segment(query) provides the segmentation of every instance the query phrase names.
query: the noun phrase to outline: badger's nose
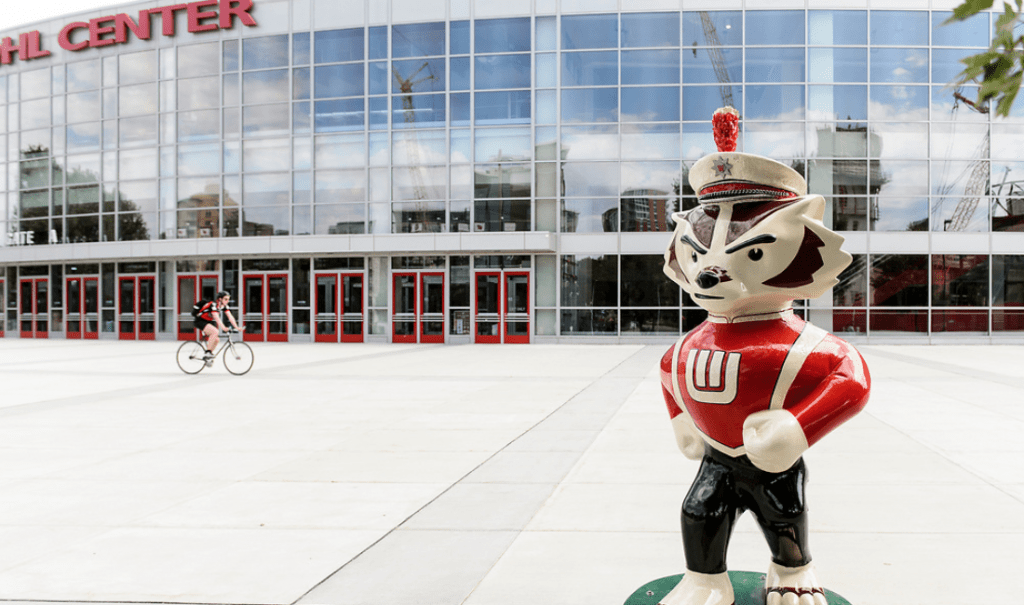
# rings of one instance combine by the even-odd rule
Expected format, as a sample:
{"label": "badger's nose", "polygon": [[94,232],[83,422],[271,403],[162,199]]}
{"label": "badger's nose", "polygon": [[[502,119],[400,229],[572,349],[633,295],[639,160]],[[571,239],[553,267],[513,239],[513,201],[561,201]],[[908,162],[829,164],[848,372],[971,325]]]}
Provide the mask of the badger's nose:
{"label": "badger's nose", "polygon": [[719,275],[711,271],[705,270],[700,273],[696,279],[697,284],[703,289],[709,289],[717,285],[720,281]]}

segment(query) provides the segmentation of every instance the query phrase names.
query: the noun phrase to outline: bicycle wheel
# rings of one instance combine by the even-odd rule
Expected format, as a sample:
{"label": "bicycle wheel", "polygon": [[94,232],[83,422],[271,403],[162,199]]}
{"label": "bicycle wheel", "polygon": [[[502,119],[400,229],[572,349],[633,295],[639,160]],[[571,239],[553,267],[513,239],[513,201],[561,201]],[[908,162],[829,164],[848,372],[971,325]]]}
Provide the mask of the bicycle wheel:
{"label": "bicycle wheel", "polygon": [[223,352],[225,366],[229,372],[235,375],[242,375],[248,372],[251,368],[254,362],[254,355],[250,346],[243,342],[232,342],[227,346]]}
{"label": "bicycle wheel", "polygon": [[188,374],[198,374],[206,365],[204,359],[205,349],[202,345],[194,341],[187,341],[180,346],[177,353],[177,363],[181,370]]}

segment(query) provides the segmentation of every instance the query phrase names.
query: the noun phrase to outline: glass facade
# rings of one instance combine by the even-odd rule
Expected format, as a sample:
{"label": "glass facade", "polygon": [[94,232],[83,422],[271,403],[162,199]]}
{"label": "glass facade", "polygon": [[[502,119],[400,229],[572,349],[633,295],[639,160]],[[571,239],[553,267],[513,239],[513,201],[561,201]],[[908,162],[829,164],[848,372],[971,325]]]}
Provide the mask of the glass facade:
{"label": "glass facade", "polygon": [[[833,9],[573,13],[575,6],[516,16],[366,24],[360,27],[308,28],[326,8],[309,0],[256,4],[251,12],[259,25],[71,53],[58,51],[45,59],[14,60],[0,70],[0,232],[7,335],[66,331],[68,276],[83,258],[100,285],[100,332],[119,333],[117,318],[142,304],[143,274],[154,277],[155,335],[180,334],[182,288],[198,288],[205,271],[242,298],[247,287],[267,318],[263,329],[299,339],[323,330],[354,330],[354,324],[325,327],[358,292],[363,335],[388,339],[440,326],[397,314],[420,313],[428,295],[448,341],[472,337],[476,325],[499,326],[487,313],[513,306],[529,316],[532,339],[657,338],[677,336],[703,319],[703,312],[660,272],[672,214],[697,203],[686,179],[690,165],[714,148],[710,116],[719,105],[735,105],[742,115],[740,150],[769,156],[795,167],[828,202],[827,223],[845,235],[855,259],[828,300],[808,302],[802,313],[819,325],[856,336],[998,335],[1023,331],[1024,173],[1017,142],[1024,129],[1024,104],[1003,120],[974,105],[975,90],[946,87],[960,70],[959,59],[987,48],[993,19],[987,12],[958,25],[943,26],[949,11]],[[515,305],[494,303],[523,273],[529,278]],[[318,284],[341,286],[349,274],[362,276],[348,291],[316,295]],[[152,263],[152,271],[121,271],[125,253]],[[496,271],[484,302],[473,276]],[[274,260],[273,267],[245,266],[254,256]],[[44,306],[39,312],[37,280],[44,278]],[[36,249],[56,246],[58,261]],[[534,234],[546,236],[541,244],[521,243]],[[287,26],[265,21],[285,13]]]}

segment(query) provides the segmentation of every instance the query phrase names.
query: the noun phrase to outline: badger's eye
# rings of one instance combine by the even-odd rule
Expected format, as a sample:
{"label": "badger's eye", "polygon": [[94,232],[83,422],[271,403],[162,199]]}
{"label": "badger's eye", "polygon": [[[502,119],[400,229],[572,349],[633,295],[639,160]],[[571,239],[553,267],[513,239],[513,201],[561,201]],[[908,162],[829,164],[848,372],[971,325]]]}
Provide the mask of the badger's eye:
{"label": "badger's eye", "polygon": [[759,248],[752,248],[748,253],[749,258],[754,261],[759,261],[763,256],[763,250]]}
{"label": "badger's eye", "polygon": [[691,252],[691,258],[694,263],[698,262],[697,261],[697,256],[696,252]]}

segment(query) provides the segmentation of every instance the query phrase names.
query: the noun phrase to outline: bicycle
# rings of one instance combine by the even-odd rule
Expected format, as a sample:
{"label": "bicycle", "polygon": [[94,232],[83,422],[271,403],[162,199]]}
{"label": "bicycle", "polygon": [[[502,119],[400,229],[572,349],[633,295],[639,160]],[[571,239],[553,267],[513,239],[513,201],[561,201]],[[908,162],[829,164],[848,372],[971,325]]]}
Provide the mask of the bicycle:
{"label": "bicycle", "polygon": [[233,335],[240,334],[235,330],[227,330],[227,337],[223,339],[219,348],[209,360],[205,359],[206,348],[202,340],[189,341],[182,343],[177,352],[176,360],[180,369],[187,374],[197,374],[209,365],[212,366],[213,362],[220,354],[224,353],[224,364],[228,371],[235,375],[243,375],[250,370],[254,362],[254,355],[250,346],[243,342],[233,339]]}

